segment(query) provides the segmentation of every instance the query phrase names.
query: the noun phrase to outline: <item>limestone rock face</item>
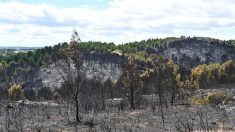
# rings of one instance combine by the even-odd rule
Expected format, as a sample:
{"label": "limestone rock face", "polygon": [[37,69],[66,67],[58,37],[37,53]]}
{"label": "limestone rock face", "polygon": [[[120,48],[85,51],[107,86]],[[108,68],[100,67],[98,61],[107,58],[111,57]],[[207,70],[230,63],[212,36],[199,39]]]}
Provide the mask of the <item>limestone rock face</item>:
{"label": "limestone rock face", "polygon": [[[85,60],[83,64],[82,70],[83,70],[87,78],[92,78],[96,76],[102,76],[102,81],[104,81],[110,78],[113,80],[118,80],[122,73],[122,69],[120,65],[115,63],[107,62],[103,63],[103,62],[97,60],[89,61]],[[55,89],[56,88],[60,88],[63,82],[63,80],[60,74],[58,65],[54,63],[51,64],[45,67],[41,67],[39,72],[38,73],[36,78],[40,79],[42,83],[42,87],[47,87],[51,89],[53,92]],[[60,61],[59,63],[61,63]]]}

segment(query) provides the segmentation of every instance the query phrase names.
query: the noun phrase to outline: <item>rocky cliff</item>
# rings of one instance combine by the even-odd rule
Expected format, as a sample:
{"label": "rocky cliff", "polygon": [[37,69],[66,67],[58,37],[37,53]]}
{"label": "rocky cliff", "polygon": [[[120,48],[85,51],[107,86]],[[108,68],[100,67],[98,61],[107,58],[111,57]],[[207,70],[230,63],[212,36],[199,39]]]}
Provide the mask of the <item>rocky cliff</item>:
{"label": "rocky cliff", "polygon": [[207,64],[218,63],[223,62],[229,59],[235,60],[235,52],[234,47],[230,45],[226,45],[224,41],[208,38],[194,37],[196,38],[192,38],[175,41],[168,43],[163,50],[157,51],[164,56],[173,60],[173,61],[186,68],[189,69],[196,66],[200,64]]}
{"label": "rocky cliff", "polygon": [[[103,81],[108,80],[106,79],[110,78],[113,80],[118,80],[122,73],[122,65],[126,57],[122,56],[115,55],[109,54],[104,54],[88,53],[84,53],[83,58],[84,58],[83,63],[82,70],[84,71],[87,78],[92,78],[96,76],[101,76]],[[52,91],[56,88],[60,88],[62,84],[62,77],[60,76],[59,69],[60,69],[56,63],[54,63],[51,64],[40,68],[38,73],[34,75],[36,79],[37,77],[37,80],[41,80],[41,87],[49,87]],[[61,63],[62,62],[57,62],[57,63]]]}

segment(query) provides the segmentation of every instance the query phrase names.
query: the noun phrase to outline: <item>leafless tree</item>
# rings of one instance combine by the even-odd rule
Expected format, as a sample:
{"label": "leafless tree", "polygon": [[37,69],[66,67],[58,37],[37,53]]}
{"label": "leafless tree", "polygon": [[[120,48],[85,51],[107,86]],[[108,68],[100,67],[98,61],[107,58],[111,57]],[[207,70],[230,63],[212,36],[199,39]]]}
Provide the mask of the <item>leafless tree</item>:
{"label": "leafless tree", "polygon": [[108,78],[104,83],[104,87],[107,91],[109,95],[108,97],[112,99],[114,98],[114,92],[115,82],[112,81],[111,78]]}
{"label": "leafless tree", "polygon": [[153,68],[153,72],[151,74],[150,79],[152,84],[156,91],[156,95],[157,93],[159,97],[159,111],[160,111],[163,124],[163,127],[165,123],[164,110],[164,104],[167,109],[167,104],[166,97],[165,97],[167,86],[166,88],[168,81],[167,83],[166,75],[164,73],[164,63],[166,60],[160,57],[153,57],[153,62],[152,60],[151,67]]}
{"label": "leafless tree", "polygon": [[125,66],[124,67],[123,75],[122,78],[122,82],[124,86],[124,90],[126,95],[130,98],[130,104],[132,109],[136,108],[135,107],[134,105],[135,99],[138,93],[140,93],[141,89],[141,84],[139,72],[138,72],[136,63],[133,61],[135,61],[133,56],[129,56],[128,59],[128,60]]}
{"label": "leafless tree", "polygon": [[71,96],[72,102],[75,107],[75,111],[76,119],[77,122],[81,122],[79,108],[80,98],[79,100],[80,94],[80,90],[85,79],[85,78],[81,70],[81,67],[83,63],[82,56],[79,45],[80,41],[80,39],[76,30],[74,30],[72,36],[70,44],[66,47],[61,49],[59,54],[61,55],[62,61],[58,64],[59,66],[60,76],[62,77],[64,85],[67,89]]}
{"label": "leafless tree", "polygon": [[103,110],[105,110],[106,104],[105,105],[106,95],[106,86],[105,88],[102,81],[104,81],[102,79],[104,78],[104,74],[100,73],[99,76],[97,73],[94,77],[94,79],[96,86],[96,88],[99,90],[97,91],[102,90],[100,91],[101,95],[102,109]]}

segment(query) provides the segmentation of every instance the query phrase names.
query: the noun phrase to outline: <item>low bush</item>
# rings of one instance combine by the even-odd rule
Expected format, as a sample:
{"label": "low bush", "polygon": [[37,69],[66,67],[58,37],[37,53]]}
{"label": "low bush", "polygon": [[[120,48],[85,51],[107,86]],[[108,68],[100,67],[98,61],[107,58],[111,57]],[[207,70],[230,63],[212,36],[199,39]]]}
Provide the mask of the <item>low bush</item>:
{"label": "low bush", "polygon": [[8,89],[8,94],[11,99],[16,100],[20,99],[22,91],[22,89],[20,85],[15,83],[15,84]]}
{"label": "low bush", "polygon": [[232,99],[231,98],[231,97],[226,94],[227,93],[221,92],[215,92],[213,93],[209,93],[207,98],[208,98],[209,105],[210,104],[217,105],[221,103],[226,102]]}
{"label": "low bush", "polygon": [[230,100],[233,99],[225,93],[220,91],[218,92],[210,92],[206,95],[208,96],[200,97],[194,97],[192,101],[194,104],[199,105],[206,105],[208,104],[212,105],[216,105],[220,104],[224,102],[225,103]]}
{"label": "low bush", "polygon": [[205,97],[194,97],[192,100],[193,104],[200,105],[205,105],[209,104],[208,99]]}

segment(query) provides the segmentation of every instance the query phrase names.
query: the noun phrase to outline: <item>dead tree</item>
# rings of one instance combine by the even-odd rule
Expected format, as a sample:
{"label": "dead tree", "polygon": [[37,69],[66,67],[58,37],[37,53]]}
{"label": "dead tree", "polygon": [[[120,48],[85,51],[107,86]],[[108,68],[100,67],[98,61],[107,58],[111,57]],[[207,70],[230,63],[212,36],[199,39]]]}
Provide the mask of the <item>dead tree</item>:
{"label": "dead tree", "polygon": [[106,91],[107,89],[109,96],[109,98],[113,99],[114,97],[114,91],[115,83],[110,79],[112,78],[108,78],[104,83],[104,87]]}
{"label": "dead tree", "polygon": [[94,77],[95,84],[97,88],[101,95],[99,96],[101,96],[102,110],[105,110],[106,106],[105,101],[107,97],[106,98],[106,93],[107,93],[105,88],[103,84],[103,80],[102,79],[104,78],[104,74],[100,73],[99,74],[98,76],[97,73]]}
{"label": "dead tree", "polygon": [[122,77],[122,82],[124,86],[124,90],[126,94],[130,99],[130,104],[132,109],[134,109],[135,108],[134,104],[135,96],[140,92],[141,88],[140,76],[138,71],[137,68],[136,62],[134,61],[134,57],[129,55],[128,60],[124,68],[123,74]]}
{"label": "dead tree", "polygon": [[79,110],[80,98],[79,100],[80,95],[80,91],[83,83],[85,79],[84,75],[81,70],[82,65],[83,63],[82,56],[79,45],[80,41],[80,39],[76,30],[74,30],[73,33],[72,38],[70,43],[67,47],[60,49],[59,54],[62,60],[58,65],[59,65],[60,76],[62,77],[64,85],[67,89],[69,93],[71,96],[72,102],[75,107],[75,111],[76,119],[77,122],[81,122]]}
{"label": "dead tree", "polygon": [[159,104],[158,102],[160,113],[161,111],[161,116],[163,124],[163,127],[165,123],[164,108],[164,104],[167,109],[167,102],[165,98],[166,98],[165,96],[167,87],[166,86],[168,82],[166,76],[164,72],[165,65],[164,64],[166,60],[160,57],[153,56],[152,61],[150,65],[152,65],[149,67],[153,68],[153,72],[151,72],[150,79],[152,84],[156,91],[156,95],[157,93],[159,97]]}

